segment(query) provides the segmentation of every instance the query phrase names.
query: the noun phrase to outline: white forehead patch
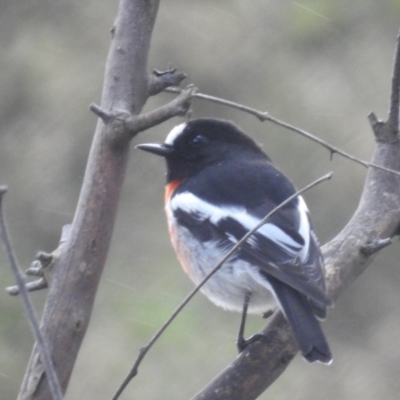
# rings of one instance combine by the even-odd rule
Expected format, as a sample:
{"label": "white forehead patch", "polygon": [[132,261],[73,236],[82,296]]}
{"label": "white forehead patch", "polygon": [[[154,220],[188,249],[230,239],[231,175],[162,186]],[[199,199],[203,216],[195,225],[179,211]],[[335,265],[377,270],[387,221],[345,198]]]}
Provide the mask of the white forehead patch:
{"label": "white forehead patch", "polygon": [[173,146],[175,141],[179,135],[183,132],[186,127],[187,123],[183,123],[174,127],[167,136],[167,137],[164,143],[168,145]]}

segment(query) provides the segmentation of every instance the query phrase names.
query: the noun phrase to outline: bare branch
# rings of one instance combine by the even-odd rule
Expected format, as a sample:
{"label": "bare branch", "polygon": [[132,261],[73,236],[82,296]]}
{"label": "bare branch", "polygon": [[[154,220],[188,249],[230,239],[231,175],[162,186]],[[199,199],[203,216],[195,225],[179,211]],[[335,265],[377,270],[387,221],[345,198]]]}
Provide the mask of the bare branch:
{"label": "bare branch", "polygon": [[222,266],[231,256],[245,242],[262,226],[263,226],[270,217],[290,202],[304,192],[324,181],[331,179],[333,173],[329,173],[311,183],[288,198],[270,212],[255,226],[234,245],[229,252],[225,255],[205,278],[192,290],[150,340],[149,343],[140,349],[139,355],[130,372],[118,389],[112,400],[117,400],[130,381],[137,375],[139,366],[146,354],[176,317],[195,295],[205,284]]}
{"label": "bare branch", "polygon": [[[31,282],[25,283],[25,287],[28,292],[31,292],[40,290],[48,288],[48,286],[47,282],[43,277],[39,279]],[[16,296],[20,294],[20,291],[19,286],[10,286],[6,288],[6,290],[9,295]]]}
{"label": "bare branch", "polygon": [[[387,171],[400,171],[400,143],[397,139],[397,129],[389,126],[393,121],[383,123],[373,113],[368,117],[378,138],[370,166],[381,166],[381,168],[369,168],[358,209],[343,230],[332,240],[322,247],[325,263],[327,286],[331,297],[336,300],[342,291],[349,285],[370,265],[378,251],[388,245],[392,237],[399,234],[400,220],[400,179],[398,174],[384,172]],[[249,400],[255,399],[277,379],[297,352],[290,329],[281,313],[277,313],[269,324],[263,329],[262,333],[272,338],[270,344],[260,341],[249,345],[239,357],[197,395],[191,400],[237,400],[245,398]],[[393,75],[400,76],[400,64],[397,53]],[[398,106],[398,97],[392,93],[390,109]],[[391,134],[377,134],[376,130],[391,130]],[[394,77],[393,87],[397,88],[398,81]]]}
{"label": "bare branch", "polygon": [[141,132],[159,124],[175,116],[184,116],[188,113],[190,106],[190,101],[197,91],[197,89],[193,86],[188,86],[188,88],[184,90],[172,101],[152,111],[134,116],[126,111],[115,110],[108,112],[97,105],[93,103],[90,107],[90,110],[103,120],[104,124],[117,124],[123,126],[124,134],[132,138]]}
{"label": "bare branch", "polygon": [[[325,262],[327,285],[330,296],[334,299],[370,265],[379,248],[370,253],[365,251],[371,243],[378,243],[383,239],[383,244],[387,244],[387,239],[398,233],[398,229],[400,222],[400,180],[398,176],[370,168],[366,181],[360,205],[354,216],[339,235],[322,248]],[[255,399],[271,385],[285,369],[297,352],[290,328],[279,311],[261,333],[274,339],[269,343],[261,341],[249,345],[240,356],[191,400],[209,399],[216,400],[224,400]],[[389,145],[379,142],[373,160],[392,169],[400,169],[400,147],[399,142]]]}
{"label": "bare branch", "polygon": [[272,318],[270,324],[260,332],[265,338],[265,340],[259,340],[252,343],[228,366],[201,391],[196,395],[191,400],[252,400],[258,398],[263,391],[273,382],[278,378],[298,352],[292,333],[282,313],[277,311]]}
{"label": "bare branch", "polygon": [[391,91],[391,95],[388,118],[385,131],[384,130],[385,135],[384,137],[376,136],[378,140],[383,140],[387,141],[392,140],[398,140],[399,120],[400,94],[400,30],[397,36],[397,41],[394,64],[393,71]]}
{"label": "bare branch", "polygon": [[34,308],[27,291],[22,273],[20,271],[11,243],[7,230],[3,210],[3,199],[4,195],[7,190],[3,185],[0,189],[0,234],[11,269],[17,283],[23,304],[34,336],[38,345],[40,356],[44,363],[45,370],[49,383],[52,398],[55,400],[62,400],[63,397],[59,382],[47,347],[43,336],[39,326],[39,322]]}
{"label": "bare branch", "polygon": [[370,123],[370,125],[375,135],[375,137],[381,137],[383,128],[384,128],[385,124],[385,122],[377,118],[376,114],[374,112],[370,112],[367,117]]}
{"label": "bare branch", "polygon": [[[260,111],[242,104],[234,102],[213,96],[201,93],[196,93],[193,97],[225,105],[242,111],[257,117],[261,122],[268,121],[289,130],[299,134],[314,142],[318,143],[329,151],[331,155],[337,154],[363,166],[366,168],[374,168],[389,172],[400,176],[400,172],[392,170],[383,166],[368,162],[360,159],[344,151],[324,140],[302,129],[296,127],[290,124],[280,120],[272,116],[267,112]],[[171,93],[179,93],[182,91],[177,88],[168,88],[164,91]]]}
{"label": "bare branch", "polygon": [[[35,259],[26,271],[26,275],[31,276],[40,277],[41,279],[26,283],[25,286],[28,292],[36,291],[48,288],[53,276],[54,270],[64,249],[64,245],[69,235],[71,225],[65,225],[63,228],[58,248],[51,253],[40,251],[36,253]],[[15,296],[20,294],[18,286],[11,286],[6,288],[6,290],[10,295]]]}
{"label": "bare branch", "polygon": [[174,69],[169,69],[164,71],[153,70],[153,74],[150,78],[149,83],[149,96],[155,95],[161,92],[167,88],[173,86],[179,86],[182,82],[188,76],[182,72],[177,72],[177,68],[172,68]]}
{"label": "bare branch", "polygon": [[135,135],[153,126],[160,124],[173,117],[178,116],[185,116],[189,112],[190,106],[190,101],[197,92],[197,88],[193,86],[189,86],[187,89],[183,90],[178,97],[169,103],[155,110],[153,110],[147,113],[141,114],[136,117],[126,120],[127,128],[131,135]]}
{"label": "bare branch", "polygon": [[[115,220],[118,203],[129,155],[130,137],[126,134],[124,126],[106,125],[99,119],[97,126],[71,231],[51,282],[42,320],[43,332],[46,338],[62,389],[66,390],[77,355],[88,326],[98,285],[106,259]],[[107,61],[101,105],[102,110],[124,110],[133,115],[139,114],[148,97],[149,85],[147,62],[151,36],[160,0],[120,0],[116,22],[112,30],[112,41]],[[48,400],[50,396],[47,380],[42,371],[37,346],[33,350],[19,395],[19,400]]]}

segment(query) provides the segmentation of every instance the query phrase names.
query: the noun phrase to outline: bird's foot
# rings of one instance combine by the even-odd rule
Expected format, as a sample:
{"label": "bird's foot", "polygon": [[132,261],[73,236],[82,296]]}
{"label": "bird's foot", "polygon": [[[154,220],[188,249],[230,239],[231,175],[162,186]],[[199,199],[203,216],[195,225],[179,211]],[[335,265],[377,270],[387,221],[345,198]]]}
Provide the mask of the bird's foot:
{"label": "bird's foot", "polygon": [[247,346],[253,343],[260,341],[266,341],[268,340],[266,336],[262,334],[256,334],[247,339],[241,338],[240,337],[237,341],[237,346],[239,354],[245,350]]}
{"label": "bird's foot", "polygon": [[268,310],[262,314],[262,318],[265,319],[267,319],[275,313],[275,309],[272,309]]}

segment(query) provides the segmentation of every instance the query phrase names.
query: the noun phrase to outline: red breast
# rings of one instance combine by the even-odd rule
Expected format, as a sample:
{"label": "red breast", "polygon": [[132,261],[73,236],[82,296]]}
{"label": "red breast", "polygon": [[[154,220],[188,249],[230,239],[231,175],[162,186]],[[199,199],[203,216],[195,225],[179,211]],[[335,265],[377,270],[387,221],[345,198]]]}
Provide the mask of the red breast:
{"label": "red breast", "polygon": [[167,217],[169,232],[172,244],[184,271],[190,276],[190,271],[189,264],[186,259],[183,255],[183,253],[179,251],[179,243],[177,243],[176,229],[174,221],[172,216],[171,211],[168,205],[171,198],[175,190],[178,188],[182,181],[180,180],[173,180],[166,185],[165,190],[165,204],[166,208],[165,209]]}
{"label": "red breast", "polygon": [[165,197],[164,199],[166,205],[169,201],[173,193],[178,187],[181,183],[183,181],[176,179],[178,180],[174,180],[168,183],[165,188]]}

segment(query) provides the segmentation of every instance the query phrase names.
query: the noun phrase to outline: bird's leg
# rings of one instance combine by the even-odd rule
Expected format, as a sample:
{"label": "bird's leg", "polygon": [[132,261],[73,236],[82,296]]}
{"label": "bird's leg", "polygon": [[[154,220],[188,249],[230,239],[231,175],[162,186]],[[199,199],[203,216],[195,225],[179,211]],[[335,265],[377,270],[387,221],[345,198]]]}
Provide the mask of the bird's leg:
{"label": "bird's leg", "polygon": [[[247,314],[249,304],[251,296],[251,293],[246,293],[244,301],[242,314],[240,326],[237,341],[237,347],[240,354],[248,345],[257,341],[267,340],[266,336],[262,334],[256,334],[247,339],[244,339],[244,333]],[[268,318],[274,314],[275,310],[271,309],[263,314],[263,318]]]}
{"label": "bird's leg", "polygon": [[244,300],[242,313],[240,326],[239,329],[237,340],[237,347],[240,354],[245,348],[248,344],[246,339],[244,339],[244,333],[245,327],[248,308],[251,296],[251,293],[247,292],[246,292]]}

